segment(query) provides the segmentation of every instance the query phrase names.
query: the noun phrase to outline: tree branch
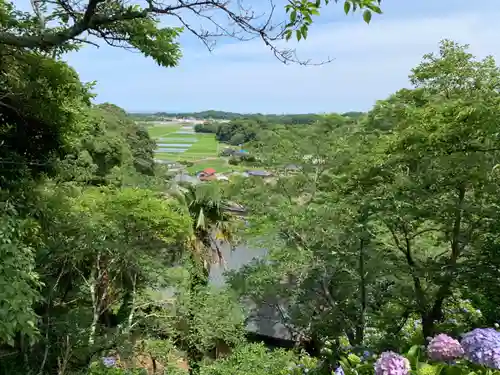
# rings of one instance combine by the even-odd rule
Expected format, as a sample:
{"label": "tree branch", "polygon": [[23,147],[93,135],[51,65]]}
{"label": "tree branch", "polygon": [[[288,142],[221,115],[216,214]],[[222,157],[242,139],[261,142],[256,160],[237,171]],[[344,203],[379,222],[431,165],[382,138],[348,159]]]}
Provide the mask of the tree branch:
{"label": "tree branch", "polygon": [[[272,24],[275,8],[275,4],[270,0],[270,12],[262,24],[255,22],[263,16],[256,15],[251,9],[244,8],[240,2],[236,2],[237,10],[231,9],[232,2],[228,0],[197,0],[191,1],[179,0],[171,5],[159,5],[155,0],[146,0],[147,6],[142,9],[136,9],[119,4],[118,9],[108,5],[109,1],[101,0],[89,0],[85,8],[77,10],[66,0],[53,0],[52,3],[62,11],[52,13],[45,19],[53,21],[64,17],[72,19],[73,25],[61,29],[61,27],[45,28],[36,34],[25,33],[21,34],[11,31],[0,31],[0,45],[8,45],[18,48],[47,50],[56,49],[72,41],[81,42],[86,39],[82,34],[86,33],[100,37],[107,43],[113,46],[125,47],[118,42],[130,44],[131,36],[126,33],[113,32],[113,26],[121,22],[143,19],[147,18],[153,20],[156,16],[165,15],[176,18],[185,28],[203,42],[209,51],[213,50],[215,42],[209,39],[217,37],[228,37],[243,41],[248,41],[259,37],[282,63],[292,62],[304,65],[320,65],[332,60],[313,64],[309,61],[299,60],[294,50],[280,48],[274,43],[284,39],[284,30],[286,25],[282,23]],[[206,20],[216,27],[214,31],[196,29],[181,15],[184,10],[191,12],[199,19]],[[216,14],[224,16],[228,22],[227,26],[221,24],[216,18]],[[215,14],[207,15],[207,11],[213,11]]]}

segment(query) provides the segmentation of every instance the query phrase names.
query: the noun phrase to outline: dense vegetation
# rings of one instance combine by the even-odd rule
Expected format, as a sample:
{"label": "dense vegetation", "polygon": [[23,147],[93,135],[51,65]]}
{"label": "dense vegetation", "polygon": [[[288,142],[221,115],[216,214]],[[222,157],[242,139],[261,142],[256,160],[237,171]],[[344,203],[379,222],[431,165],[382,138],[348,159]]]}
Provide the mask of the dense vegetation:
{"label": "dense vegetation", "polygon": [[345,121],[353,122],[363,114],[359,112],[352,112],[341,115],[289,115],[279,116],[275,115],[269,116],[260,116],[258,115],[236,118],[228,122],[222,122],[208,121],[202,124],[197,124],[194,128],[196,132],[205,133],[212,133],[216,134],[216,139],[221,142],[227,143],[231,145],[238,145],[267,138],[268,130],[286,129],[290,126],[297,125],[310,125],[326,118],[338,117]]}
{"label": "dense vegetation", "polygon": [[[369,113],[354,124],[338,117],[326,118],[313,126],[271,130],[265,140],[255,143],[254,148],[278,174],[284,164],[293,163],[301,166],[301,173],[280,176],[273,184],[264,184],[257,180],[245,181],[235,189],[254,215],[250,232],[258,233],[260,245],[269,248],[269,262],[257,261],[233,275],[233,284],[243,298],[251,298],[258,304],[269,303],[269,296],[273,295],[274,306],[294,335],[310,341],[315,353],[323,353],[326,340],[331,341],[334,365],[347,346],[360,355],[364,351],[405,350],[443,332],[455,337],[473,328],[498,324],[499,291],[490,283],[500,278],[500,233],[497,228],[499,143],[498,133],[500,104],[499,85],[500,71],[491,57],[478,61],[467,52],[466,47],[444,40],[438,55],[427,55],[409,76],[414,88],[400,90],[385,100],[379,101]],[[497,350],[500,340],[495,336]]]}
{"label": "dense vegetation", "polygon": [[[256,121],[261,121],[279,124],[309,124],[320,119],[323,115],[313,114],[286,114],[282,115],[272,114],[245,114],[229,112],[209,110],[210,111],[197,112],[175,113],[166,113],[144,114],[134,113],[130,115],[138,121],[145,121],[152,122],[167,118],[193,118],[203,120],[235,120],[246,119]],[[350,114],[356,115],[361,114],[358,112],[350,112]]]}
{"label": "dense vegetation", "polygon": [[[498,327],[500,265],[499,186],[500,71],[492,57],[477,61],[464,46],[444,40],[437,55],[427,55],[410,75],[411,89],[402,89],[376,104],[368,113],[234,118],[214,130],[219,141],[248,146],[275,175],[272,179],[237,178],[223,187],[215,183],[192,186],[176,185],[153,159],[154,144],[145,129],[113,104],[92,105],[92,85],[82,84],[76,72],[59,58],[63,52],[80,47],[85,34],[138,49],[164,66],[174,66],[179,59],[178,28],[158,28],[157,16],[200,5],[229,15],[241,28],[271,44],[270,25],[258,30],[249,20],[228,12],[227,3],[207,2],[193,4],[128,6],[121,2],[92,0],[87,3],[33,1],[34,15],[16,11],[13,4],[0,0],[0,145],[0,372],[5,374],[112,375],[151,373],[191,373],[207,375],[266,374],[409,375],[410,369],[419,375],[499,374],[500,366],[500,333],[491,327]],[[289,331],[290,349],[271,350],[260,343],[250,343],[244,329],[254,310],[274,308],[274,315]],[[208,281],[212,266],[223,263],[223,247],[232,248],[242,241],[268,249],[267,256],[230,273],[228,288],[213,288]],[[312,18],[324,2],[294,1],[287,5],[290,21],[281,32],[288,39],[292,30],[298,39],[305,38]],[[346,14],[355,6],[363,8],[365,21],[380,11],[376,1],[346,0]],[[228,199],[245,204],[249,213],[244,222],[227,211]]]}

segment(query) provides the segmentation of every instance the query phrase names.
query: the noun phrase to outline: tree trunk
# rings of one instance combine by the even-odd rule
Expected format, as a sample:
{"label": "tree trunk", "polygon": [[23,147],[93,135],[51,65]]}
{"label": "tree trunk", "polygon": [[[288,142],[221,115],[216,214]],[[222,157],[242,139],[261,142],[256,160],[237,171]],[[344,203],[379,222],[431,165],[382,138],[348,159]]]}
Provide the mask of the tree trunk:
{"label": "tree trunk", "polygon": [[435,334],[434,330],[436,322],[443,319],[443,305],[445,301],[452,293],[452,285],[458,260],[461,255],[463,244],[460,243],[463,214],[463,205],[465,198],[466,189],[464,183],[457,188],[457,202],[451,237],[451,254],[447,266],[448,267],[446,275],[442,281],[435,297],[432,305],[427,313],[422,315],[422,321],[424,338],[431,337]]}
{"label": "tree trunk", "polygon": [[366,310],[367,306],[366,289],[365,261],[365,241],[362,237],[360,240],[359,255],[359,261],[358,268],[360,277],[360,281],[359,285],[360,289],[360,309],[359,318],[355,328],[355,345],[358,345],[362,343],[364,339],[365,319]]}

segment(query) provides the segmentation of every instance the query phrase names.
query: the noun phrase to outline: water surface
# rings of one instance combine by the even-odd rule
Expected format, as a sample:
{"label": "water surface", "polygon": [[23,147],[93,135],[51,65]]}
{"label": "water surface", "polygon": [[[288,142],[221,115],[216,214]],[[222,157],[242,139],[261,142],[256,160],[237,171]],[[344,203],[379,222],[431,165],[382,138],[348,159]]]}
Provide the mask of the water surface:
{"label": "water surface", "polygon": [[161,148],[161,147],[174,148],[188,148],[192,146],[192,144],[186,143],[179,144],[175,143],[160,143],[156,145]]}
{"label": "water surface", "polygon": [[185,148],[183,149],[179,148],[159,148],[154,151],[157,153],[183,153],[189,149]]}

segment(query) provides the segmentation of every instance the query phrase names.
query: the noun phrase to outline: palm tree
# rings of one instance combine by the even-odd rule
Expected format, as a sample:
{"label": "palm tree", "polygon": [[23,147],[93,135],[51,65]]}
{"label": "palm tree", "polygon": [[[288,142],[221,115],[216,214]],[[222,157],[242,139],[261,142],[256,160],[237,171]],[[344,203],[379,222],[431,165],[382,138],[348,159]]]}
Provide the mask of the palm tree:
{"label": "palm tree", "polygon": [[190,242],[192,253],[197,260],[197,264],[202,266],[206,279],[203,283],[205,286],[208,282],[208,276],[211,264],[224,265],[224,258],[220,245],[227,244],[233,249],[236,243],[236,238],[235,234],[237,223],[237,217],[227,211],[227,203],[222,194],[220,186],[214,183],[196,185],[192,185],[187,188],[184,195],[186,205],[193,220],[193,237]]}
{"label": "palm tree", "polygon": [[[177,195],[184,203],[193,221],[193,235],[189,242],[190,279],[189,286],[191,298],[196,298],[200,289],[208,285],[210,270],[212,264],[224,265],[225,261],[221,248],[223,244],[229,245],[233,250],[237,242],[236,231],[238,224],[238,218],[227,210],[228,204],[224,198],[220,186],[213,182],[197,185],[178,186]],[[192,342],[186,342],[185,346],[191,374],[198,373],[199,363],[203,359],[203,355]],[[188,318],[191,323],[195,319],[193,311]]]}

